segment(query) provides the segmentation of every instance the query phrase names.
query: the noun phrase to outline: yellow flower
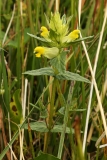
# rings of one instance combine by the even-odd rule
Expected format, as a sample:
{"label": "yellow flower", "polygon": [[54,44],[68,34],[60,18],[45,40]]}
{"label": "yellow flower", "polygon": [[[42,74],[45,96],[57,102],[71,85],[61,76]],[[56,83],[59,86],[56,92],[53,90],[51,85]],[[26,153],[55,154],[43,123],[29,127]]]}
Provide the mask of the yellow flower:
{"label": "yellow flower", "polygon": [[75,30],[73,31],[68,35],[71,41],[73,41],[77,39],[78,37],[79,39],[79,36],[80,30]]}
{"label": "yellow flower", "polygon": [[59,54],[59,49],[57,47],[53,47],[51,48],[38,46],[38,48],[37,46],[34,50],[34,54],[35,52],[36,54],[35,53],[36,57],[41,57],[41,55],[42,55],[48,58],[49,59],[51,59],[55,57]]}
{"label": "yellow flower", "polygon": [[79,39],[80,30],[75,30],[73,31],[69,34],[69,35],[64,37],[63,40],[63,42],[68,42],[68,43],[73,41],[77,39],[78,37]]}
{"label": "yellow flower", "polygon": [[41,54],[42,56],[45,50],[44,47],[38,46],[40,47],[36,47],[34,50],[34,54],[35,52],[36,54],[35,53],[36,57],[41,57]]}
{"label": "yellow flower", "polygon": [[43,26],[42,26],[40,30],[42,31],[41,34],[42,37],[47,38],[49,36],[49,32],[47,28]]}

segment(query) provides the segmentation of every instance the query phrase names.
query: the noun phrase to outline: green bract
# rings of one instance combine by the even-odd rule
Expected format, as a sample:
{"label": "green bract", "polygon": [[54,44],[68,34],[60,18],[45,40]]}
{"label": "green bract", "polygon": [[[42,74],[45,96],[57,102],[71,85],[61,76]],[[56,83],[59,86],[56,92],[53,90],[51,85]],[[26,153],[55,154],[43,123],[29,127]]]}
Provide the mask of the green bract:
{"label": "green bract", "polygon": [[[49,62],[50,64],[52,69],[51,71],[46,68],[35,71],[25,72],[25,74],[27,74],[34,75],[32,74],[39,75],[48,75],[53,76],[58,79],[61,80],[75,80],[79,81],[90,82],[77,74],[73,74],[71,73],[66,71],[65,63],[66,57],[66,56],[69,51],[65,51],[64,47],[69,47],[73,44],[89,38],[92,38],[92,36],[90,37],[80,38],[80,30],[78,29],[73,30],[73,31],[69,29],[69,24],[72,18],[73,17],[66,18],[65,14],[61,17],[58,11],[53,14],[52,12],[49,20],[46,15],[46,19],[48,26],[49,27],[43,26],[41,26],[40,31],[41,32],[40,37],[34,36],[36,35],[29,34],[30,36],[39,40],[43,43],[43,46],[36,46],[34,50],[35,55],[38,59],[39,58],[43,56],[51,60]],[[41,70],[41,74],[40,72]]]}
{"label": "green bract", "polygon": [[54,34],[56,39],[54,40],[58,40],[56,41],[60,43],[61,42],[63,37],[67,35],[68,31],[68,24],[66,23],[66,19],[64,17],[66,16],[63,16],[61,20],[59,12],[54,13],[56,14],[51,13],[51,17],[49,25],[49,27],[53,32],[54,30]]}
{"label": "green bract", "polygon": [[92,38],[92,36],[83,38],[84,39],[79,38],[80,30],[76,29],[77,30],[70,30],[69,27],[69,22],[71,21],[72,17],[66,18],[65,13],[61,18],[59,12],[58,12],[53,13],[55,14],[51,13],[50,21],[46,16],[47,25],[48,23],[48,28],[44,27],[46,26],[41,26],[40,30],[41,32],[41,37],[38,37],[34,35],[30,34],[29,34],[30,36],[35,38],[41,41],[47,45],[49,47],[56,47],[60,49],[65,47],[69,47],[71,44],[76,43],[85,39]]}

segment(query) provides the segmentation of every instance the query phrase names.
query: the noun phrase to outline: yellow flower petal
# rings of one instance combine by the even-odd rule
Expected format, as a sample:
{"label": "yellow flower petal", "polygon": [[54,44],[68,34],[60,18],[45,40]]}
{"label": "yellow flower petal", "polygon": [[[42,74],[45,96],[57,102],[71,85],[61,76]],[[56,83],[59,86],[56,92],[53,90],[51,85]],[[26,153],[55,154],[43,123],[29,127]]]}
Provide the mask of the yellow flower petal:
{"label": "yellow flower petal", "polygon": [[40,30],[42,31],[41,34],[42,37],[47,38],[49,36],[49,32],[47,28],[43,26],[42,26]]}
{"label": "yellow flower petal", "polygon": [[62,42],[64,43],[68,43],[74,41],[78,38],[79,38],[80,30],[76,30],[72,31],[68,36],[63,37]]}
{"label": "yellow flower petal", "polygon": [[75,39],[79,38],[79,36],[80,30],[75,30],[73,31],[68,35],[71,40],[72,41],[77,40]]}
{"label": "yellow flower petal", "polygon": [[34,55],[39,58],[42,56],[40,55],[42,54],[38,53]]}
{"label": "yellow flower petal", "polygon": [[37,46],[34,50],[34,53],[36,53],[35,56],[37,57],[41,57],[41,55],[42,55],[48,58],[49,59],[51,59],[55,57],[59,54],[59,49],[57,47],[53,47],[51,48],[38,46],[38,48]]}
{"label": "yellow flower petal", "polygon": [[36,57],[41,57],[42,54],[43,56],[44,50],[45,52],[44,47],[39,46],[34,49],[34,53],[38,53],[34,55],[36,55]]}
{"label": "yellow flower petal", "polygon": [[43,32],[46,31],[48,32],[48,29],[44,26],[42,26],[40,30]]}

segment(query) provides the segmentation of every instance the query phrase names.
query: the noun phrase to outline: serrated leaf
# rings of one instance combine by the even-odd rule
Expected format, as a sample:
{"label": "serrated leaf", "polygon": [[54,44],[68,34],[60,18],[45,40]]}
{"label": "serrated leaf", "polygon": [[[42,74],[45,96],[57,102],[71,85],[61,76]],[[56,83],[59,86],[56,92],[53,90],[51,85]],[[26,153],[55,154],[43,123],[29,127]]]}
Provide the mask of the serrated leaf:
{"label": "serrated leaf", "polygon": [[48,27],[49,25],[49,19],[45,13],[44,13],[46,20]]}
{"label": "serrated leaf", "polygon": [[60,160],[60,159],[52,155],[46,153],[40,152],[40,155],[33,160]]}
{"label": "serrated leaf", "polygon": [[[55,132],[56,133],[64,131],[63,130],[63,125],[54,125],[54,126],[51,130],[51,132]],[[71,133],[71,129],[73,134],[74,132],[74,130],[69,128],[70,127],[66,127],[66,133],[69,133],[67,134]]]}
{"label": "serrated leaf", "polygon": [[51,29],[50,28],[49,36],[50,40],[51,38],[52,40],[57,42],[59,36],[57,32]]}
{"label": "serrated leaf", "polygon": [[48,113],[47,109],[44,109],[40,111],[40,118],[43,118],[44,119],[48,117]]}
{"label": "serrated leaf", "polygon": [[68,25],[64,24],[63,23],[61,17],[60,19],[60,15],[59,12],[55,12],[54,14],[51,14],[50,24],[49,25],[50,29],[51,29],[56,32],[57,32],[58,35],[60,35],[60,38],[66,35],[68,31]]}
{"label": "serrated leaf", "polygon": [[[35,122],[29,123],[31,130],[34,130],[40,132],[48,132],[49,131],[45,122],[41,121],[37,121],[39,122]],[[51,130],[51,132],[62,132],[63,130],[63,124],[61,125],[54,125],[54,126]],[[68,127],[66,127],[66,133],[70,133],[71,129]],[[28,129],[28,124],[25,124],[23,128],[26,129]],[[72,128],[72,133],[74,133],[74,131]]]}
{"label": "serrated leaf", "polygon": [[75,43],[89,39],[94,37],[95,36],[90,36],[88,37],[80,38],[76,40],[71,42],[71,43]]}
{"label": "serrated leaf", "polygon": [[39,40],[43,42],[51,42],[51,40],[43,39],[45,38],[38,37],[35,35],[27,33],[28,35]]}
{"label": "serrated leaf", "polygon": [[60,80],[68,80],[79,81],[89,83],[91,82],[87,79],[83,77],[78,74],[67,71],[66,71],[62,74],[60,73],[56,75],[56,78]]}
{"label": "serrated leaf", "polygon": [[74,16],[71,16],[67,18],[67,24],[68,26],[71,21],[73,17]]}
{"label": "serrated leaf", "polygon": [[42,68],[35,70],[27,71],[22,74],[26,74],[31,75],[33,76],[37,76],[44,75],[54,76],[54,72],[52,68],[50,67],[45,67],[47,68]]}
{"label": "serrated leaf", "polygon": [[82,41],[93,38],[95,36],[90,36],[88,37],[80,38],[71,42],[62,44],[62,47],[69,47],[71,45]]}
{"label": "serrated leaf", "polygon": [[62,24],[66,24],[66,16],[65,13],[62,17]]}
{"label": "serrated leaf", "polygon": [[[82,112],[87,110],[85,109],[73,109],[73,107],[69,107],[69,112]],[[58,111],[61,115],[64,115],[65,113],[65,107],[61,107]]]}
{"label": "serrated leaf", "polygon": [[[33,122],[29,123],[31,130],[34,130],[38,132],[48,132],[49,131],[47,127],[45,122],[41,121],[36,121],[38,122]],[[28,124],[25,124],[23,128],[26,129],[28,129]]]}
{"label": "serrated leaf", "polygon": [[61,73],[64,73],[65,71],[65,66],[66,52],[64,51],[62,51],[58,56],[50,60],[50,64],[55,68]]}

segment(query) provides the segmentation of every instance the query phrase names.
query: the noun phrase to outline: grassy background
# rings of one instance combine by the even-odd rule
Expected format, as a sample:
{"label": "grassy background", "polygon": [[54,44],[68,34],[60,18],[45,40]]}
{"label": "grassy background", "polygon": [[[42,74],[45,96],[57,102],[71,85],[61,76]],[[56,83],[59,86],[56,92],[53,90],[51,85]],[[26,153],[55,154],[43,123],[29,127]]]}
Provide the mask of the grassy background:
{"label": "grassy background", "polygon": [[[42,43],[30,37],[27,33],[31,33],[40,36],[40,26],[47,26],[47,25],[44,13],[49,17],[51,12],[55,12],[56,2],[58,2],[59,11],[61,15],[66,14],[67,17],[74,15],[70,24],[70,30],[73,30],[77,28],[78,20],[78,11],[79,1],[71,0],[64,1],[42,0],[28,0],[20,1],[5,0],[0,2],[0,77],[0,130],[1,128],[0,136],[0,151],[2,155],[4,149],[15,133],[18,129],[18,124],[22,122],[29,113],[33,106],[28,103],[35,104],[42,93],[41,98],[27,121],[30,122],[41,121],[45,121],[46,111],[49,103],[48,98],[51,92],[48,88],[45,93],[43,91],[45,87],[49,84],[49,78],[45,76],[34,77],[30,76],[26,76],[22,74],[24,71],[37,69],[45,67],[49,64],[47,58],[36,58],[33,52],[35,47]],[[81,156],[83,139],[84,139],[85,124],[87,117],[87,113],[90,91],[90,84],[80,82],[76,82],[73,90],[71,110],[69,113],[68,127],[74,127],[75,133],[66,134],[62,156],[63,160],[67,159],[78,160]],[[97,1],[97,0],[90,1],[86,0],[82,0],[82,4],[80,24],[80,29],[83,37],[94,35],[93,39],[85,42],[92,67],[94,67],[96,54],[98,47],[100,34],[104,20],[104,9],[106,6],[106,0]],[[15,140],[12,147],[14,153],[17,158],[21,160],[24,154],[25,159],[33,159],[37,156],[39,151],[41,150],[57,157],[59,141],[61,135],[59,132],[55,133],[56,132],[51,133],[46,152],[44,148],[45,144],[46,133],[39,132],[31,130],[29,126],[29,130],[25,130],[23,138],[23,132]],[[106,147],[102,149],[98,149],[94,146],[97,140],[104,131],[102,119],[99,110],[96,109],[98,105],[96,93],[94,89],[91,100],[91,112],[88,124],[88,130],[87,139],[88,143],[85,144],[85,150],[84,157],[80,159],[93,160],[91,159],[99,160],[107,159],[107,154]],[[106,117],[106,107],[107,103],[106,96],[106,91],[107,87],[106,83],[107,72],[106,68],[107,62],[107,26],[105,26],[98,57],[98,60],[95,77],[100,95],[102,94],[101,100]],[[92,78],[83,47],[80,43],[70,47],[70,51],[69,56],[72,55],[70,60],[66,65],[66,69],[72,72],[78,73],[83,76],[91,80]],[[55,98],[55,114],[53,118],[55,124],[63,124],[63,115],[57,111],[62,107],[63,107],[60,101],[61,96],[58,96],[59,91]],[[60,84],[61,91],[66,101],[70,85],[70,81],[62,81]],[[9,159],[11,153],[10,151],[6,153],[5,159]],[[80,137],[80,144],[77,143],[78,134]],[[103,138],[101,143],[106,143],[106,139]],[[20,147],[23,147],[23,154],[21,154]],[[75,126],[79,129],[77,131]],[[27,91],[25,92],[26,87]]]}

